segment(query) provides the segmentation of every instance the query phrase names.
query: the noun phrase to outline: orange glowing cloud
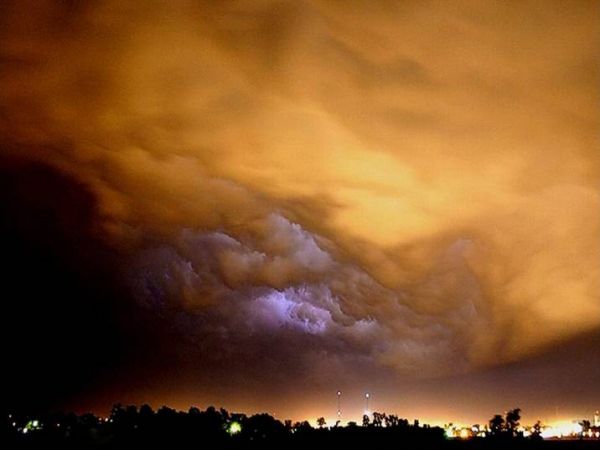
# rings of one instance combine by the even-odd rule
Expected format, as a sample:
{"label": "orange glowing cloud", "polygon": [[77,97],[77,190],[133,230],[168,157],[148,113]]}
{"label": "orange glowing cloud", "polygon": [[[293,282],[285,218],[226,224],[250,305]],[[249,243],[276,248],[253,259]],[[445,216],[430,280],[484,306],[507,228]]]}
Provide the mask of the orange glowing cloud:
{"label": "orange glowing cloud", "polygon": [[[4,62],[1,131],[5,152],[48,163],[75,176],[94,190],[100,202],[106,239],[131,253],[135,296],[144,304],[180,309],[192,315],[216,314],[206,332],[212,335],[280,330],[336,341],[329,351],[345,353],[330,365],[342,373],[352,352],[405,375],[445,374],[520,359],[560,341],[600,327],[600,154],[597,150],[599,83],[597,6],[582,2],[525,2],[488,5],[467,2],[430,4],[338,2],[177,2],[150,7],[111,1],[67,11],[43,1],[25,16],[18,5],[8,8],[2,33]],[[306,353],[307,365],[315,364],[315,353]]]}

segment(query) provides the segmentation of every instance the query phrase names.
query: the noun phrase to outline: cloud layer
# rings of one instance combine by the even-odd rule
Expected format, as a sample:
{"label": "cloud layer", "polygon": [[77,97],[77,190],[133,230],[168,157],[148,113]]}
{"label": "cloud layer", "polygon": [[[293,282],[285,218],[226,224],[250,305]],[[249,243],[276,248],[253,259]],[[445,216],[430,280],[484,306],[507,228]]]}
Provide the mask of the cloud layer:
{"label": "cloud layer", "polygon": [[4,153],[53,165],[89,186],[99,200],[103,239],[129,257],[117,270],[125,276],[136,301],[170,321],[199,348],[197,358],[231,345],[260,358],[268,344],[281,358],[290,348],[306,373],[317,369],[323,353],[342,362],[329,369],[344,374],[358,362],[391,369],[400,376],[440,376],[520,359],[600,326],[600,155],[598,151],[599,49],[598,5],[593,2],[448,3],[344,2],[203,2],[135,3],[110,2],[61,5],[38,1],[25,13],[22,1],[7,5],[1,22],[2,108],[0,127]]}

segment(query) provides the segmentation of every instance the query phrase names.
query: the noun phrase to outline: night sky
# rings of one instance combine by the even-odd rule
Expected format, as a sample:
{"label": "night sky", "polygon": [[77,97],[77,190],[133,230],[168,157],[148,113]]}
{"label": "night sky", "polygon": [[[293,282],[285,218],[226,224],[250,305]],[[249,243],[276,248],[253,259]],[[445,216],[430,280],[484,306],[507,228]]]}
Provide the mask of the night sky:
{"label": "night sky", "polygon": [[2,402],[11,410],[41,411],[61,409],[107,413],[114,402],[203,408],[211,404],[245,412],[267,411],[282,419],[334,418],[341,389],[343,420],[356,420],[363,413],[365,392],[371,392],[370,409],[433,422],[481,422],[512,407],[522,407],[524,421],[590,417],[600,401],[600,1],[147,1],[34,1],[2,1],[0,9],[0,245],[2,252]]}

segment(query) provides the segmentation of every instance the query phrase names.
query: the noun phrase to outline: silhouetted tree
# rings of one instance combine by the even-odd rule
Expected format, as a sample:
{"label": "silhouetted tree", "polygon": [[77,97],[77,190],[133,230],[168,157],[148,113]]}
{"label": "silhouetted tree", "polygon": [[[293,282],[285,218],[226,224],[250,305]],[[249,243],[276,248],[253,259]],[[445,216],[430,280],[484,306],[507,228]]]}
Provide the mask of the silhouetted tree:
{"label": "silhouetted tree", "polygon": [[[155,412],[149,405],[139,407],[116,404],[111,411],[110,420],[101,420],[93,415],[58,414],[44,418],[36,417],[45,427],[28,429],[26,434],[11,424],[16,421],[21,428],[31,422],[31,417],[25,416],[19,418],[9,417],[10,421],[0,422],[0,440],[5,448],[64,448],[69,449],[90,448],[99,450],[111,448],[166,448],[170,449],[201,448],[254,450],[266,448],[322,448],[330,444],[334,447],[345,448],[372,442],[374,448],[388,446],[393,442],[401,443],[406,448],[441,448],[444,442],[443,430],[437,427],[431,428],[412,426],[404,419],[382,413],[373,413],[373,424],[365,414],[362,427],[358,427],[356,422],[349,422],[347,427],[326,427],[325,419],[321,416],[317,421],[321,430],[315,431],[307,421],[292,424],[288,419],[285,424],[268,414],[244,415],[210,407],[204,411],[192,406],[186,413],[163,406]],[[8,445],[4,445],[4,436],[8,435]]]}
{"label": "silhouetted tree", "polygon": [[373,418],[372,425],[375,427],[381,427],[385,418],[385,414],[380,413],[378,412],[374,412],[373,414]]}
{"label": "silhouetted tree", "polygon": [[115,422],[124,414],[124,410],[123,406],[119,403],[115,403],[111,409],[110,418],[113,422]]}
{"label": "silhouetted tree", "polygon": [[269,414],[263,413],[253,415],[247,418],[242,426],[242,436],[248,437],[255,442],[263,442],[272,440],[276,440],[282,437],[286,432],[285,425]]}
{"label": "silhouetted tree", "polygon": [[225,409],[221,407],[219,410],[220,415],[222,420],[226,422],[228,422],[231,420],[230,413]]}
{"label": "silhouetted tree", "polygon": [[489,426],[490,430],[493,435],[499,435],[504,429],[505,420],[504,419],[501,415],[497,414],[493,416],[493,417],[489,422]]}
{"label": "silhouetted tree", "polygon": [[294,432],[298,433],[304,433],[309,432],[313,429],[312,427],[308,421],[304,421],[300,422],[296,422],[293,427]]}
{"label": "silhouetted tree", "polygon": [[385,425],[388,429],[389,428],[397,426],[398,422],[398,416],[397,416],[393,414],[388,414],[390,415],[386,415],[384,419]]}
{"label": "silhouetted tree", "polygon": [[533,425],[531,435],[531,439],[536,440],[542,439],[541,435],[542,431],[542,426],[540,421],[539,420]]}
{"label": "silhouetted tree", "polygon": [[138,416],[138,420],[139,426],[142,431],[146,432],[152,428],[154,424],[154,411],[149,405],[145,404],[140,407]]}
{"label": "silhouetted tree", "polygon": [[521,416],[520,414],[521,410],[520,408],[517,408],[510,410],[506,413],[505,426],[507,432],[512,436],[517,436],[517,430]]}
{"label": "silhouetted tree", "polygon": [[364,427],[368,427],[370,423],[370,420],[368,415],[364,414],[362,420],[362,426]]}
{"label": "silhouetted tree", "polygon": [[589,431],[591,427],[591,422],[588,420],[582,420],[579,424],[582,428],[582,432],[585,433]]}

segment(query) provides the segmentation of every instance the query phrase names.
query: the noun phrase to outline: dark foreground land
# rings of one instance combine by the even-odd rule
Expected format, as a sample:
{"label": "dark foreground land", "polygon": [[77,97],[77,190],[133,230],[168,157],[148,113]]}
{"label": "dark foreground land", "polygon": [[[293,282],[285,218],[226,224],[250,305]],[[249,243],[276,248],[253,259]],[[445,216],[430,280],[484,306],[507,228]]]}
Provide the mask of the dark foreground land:
{"label": "dark foreground land", "polygon": [[[411,448],[443,448],[461,450],[483,450],[487,449],[494,450],[509,449],[562,450],[588,450],[600,448],[600,441],[596,440],[545,440],[533,442],[525,439],[515,440],[509,440],[502,442],[496,442],[487,438],[480,438],[473,440],[454,440],[445,444],[441,447],[419,447],[418,445]],[[404,447],[408,449],[412,447]]]}
{"label": "dark foreground land", "polygon": [[149,437],[139,437],[132,439],[125,439],[108,436],[85,439],[77,438],[59,439],[33,435],[0,441],[1,448],[10,449],[159,449],[328,449],[373,449],[472,450],[500,450],[504,449],[541,450],[585,450],[600,449],[600,442],[591,440],[571,440],[541,441],[535,442],[522,439],[508,440],[500,442],[487,438],[478,438],[466,440],[452,439],[412,439],[405,436],[379,436],[368,433],[324,436],[319,432],[310,437],[283,439],[258,439],[253,441],[239,438],[223,439],[216,439],[208,437],[200,437],[193,439],[181,436],[165,436],[159,439],[153,439]]}
{"label": "dark foreground land", "polygon": [[72,449],[273,449],[404,449],[491,450],[512,449],[535,450],[583,450],[600,449],[600,440],[583,439],[563,440],[543,440],[539,437],[526,438],[501,430],[484,438],[458,439],[448,439],[442,428],[425,426],[392,416],[387,416],[386,422],[364,423],[361,427],[354,423],[344,427],[314,428],[307,422],[282,422],[267,414],[259,414],[251,416],[230,413],[223,409],[208,408],[205,412],[192,407],[189,412],[180,412],[164,407],[155,412],[149,406],[124,408],[118,405],[113,408],[110,416],[102,419],[93,415],[57,414],[34,418],[30,416],[6,415],[0,431],[0,448],[13,449],[43,448]]}

